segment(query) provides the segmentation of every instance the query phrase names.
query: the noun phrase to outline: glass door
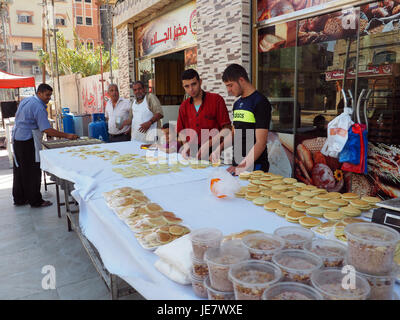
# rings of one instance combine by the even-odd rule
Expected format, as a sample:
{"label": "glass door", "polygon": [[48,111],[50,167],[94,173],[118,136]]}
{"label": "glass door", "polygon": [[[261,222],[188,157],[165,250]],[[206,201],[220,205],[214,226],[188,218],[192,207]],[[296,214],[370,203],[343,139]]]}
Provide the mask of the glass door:
{"label": "glass door", "polygon": [[356,113],[355,121],[368,124],[368,176],[374,190],[382,197],[400,197],[400,191],[400,67],[400,6],[397,2],[383,1],[361,6],[360,13],[358,79],[358,101],[359,109]]}

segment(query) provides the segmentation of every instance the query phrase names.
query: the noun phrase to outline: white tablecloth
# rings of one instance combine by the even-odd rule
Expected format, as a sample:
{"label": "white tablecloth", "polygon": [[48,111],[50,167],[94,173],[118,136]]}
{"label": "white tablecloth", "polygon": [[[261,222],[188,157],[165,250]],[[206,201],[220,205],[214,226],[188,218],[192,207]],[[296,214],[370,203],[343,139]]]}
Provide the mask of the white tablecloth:
{"label": "white tablecloth", "polygon": [[[100,175],[92,174],[93,191],[91,199],[83,198],[86,194],[82,191],[87,187],[82,176],[89,178],[88,171],[92,173],[97,169],[104,173],[110,169],[111,163],[102,160],[84,161],[78,158],[73,161],[55,150],[41,151],[42,169],[68,180],[81,179],[79,188],[73,191],[73,195],[80,204],[80,225],[83,233],[97,249],[108,271],[119,276],[125,280],[147,299],[177,300],[182,299],[198,299],[190,285],[184,286],[176,283],[166,277],[156,270],[154,264],[158,257],[151,251],[143,249],[135,238],[133,233],[109,208],[100,196],[102,191],[107,191],[119,186],[130,186],[140,188],[152,201],[161,205],[165,210],[174,212],[178,216],[183,219],[183,223],[192,229],[207,227],[214,227],[220,229],[225,235],[247,229],[253,229],[271,233],[277,228],[283,226],[293,225],[275,214],[253,204],[243,199],[233,198],[218,199],[210,193],[207,177],[213,168],[202,170],[194,170],[186,167],[183,175],[173,173],[141,178],[125,179],[112,172],[107,183],[101,182]],[[126,146],[134,146],[129,142],[106,144],[103,148],[117,150],[123,153],[140,153],[136,150],[127,151]],[[396,284],[396,293],[400,293],[400,286]],[[142,179],[141,185],[137,180]]]}

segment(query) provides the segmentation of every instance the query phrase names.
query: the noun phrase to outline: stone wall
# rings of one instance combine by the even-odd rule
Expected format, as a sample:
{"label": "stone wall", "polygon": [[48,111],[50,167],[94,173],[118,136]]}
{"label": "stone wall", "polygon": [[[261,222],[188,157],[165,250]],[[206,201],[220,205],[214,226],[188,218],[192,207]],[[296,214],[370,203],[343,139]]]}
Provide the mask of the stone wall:
{"label": "stone wall", "polygon": [[132,94],[130,86],[135,80],[134,50],[134,33],[132,24],[126,24],[117,28],[117,48],[119,63],[119,86],[120,96],[126,98],[130,98]]}
{"label": "stone wall", "polygon": [[203,87],[205,90],[217,93],[224,97],[229,110],[232,110],[233,102],[237,99],[234,97],[228,97],[225,86],[222,81],[221,77],[224,70],[230,63],[237,63],[243,65],[250,75],[251,43],[251,23],[250,0],[197,0],[197,14],[198,22],[197,27],[198,31],[197,35],[198,47],[198,71],[203,81]]}

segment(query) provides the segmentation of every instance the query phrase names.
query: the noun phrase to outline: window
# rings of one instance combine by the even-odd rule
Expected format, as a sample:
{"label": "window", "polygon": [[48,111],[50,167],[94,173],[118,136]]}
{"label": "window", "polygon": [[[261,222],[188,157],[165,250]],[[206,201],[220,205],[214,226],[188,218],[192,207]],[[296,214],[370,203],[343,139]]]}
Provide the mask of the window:
{"label": "window", "polygon": [[79,16],[77,16],[76,19],[76,24],[78,25],[82,25],[83,23],[83,18]]}
{"label": "window", "polygon": [[91,0],[85,0],[86,3],[91,3]]}
{"label": "window", "polygon": [[92,25],[92,18],[88,17],[86,17],[86,25]]}
{"label": "window", "polygon": [[26,15],[18,15],[18,23],[32,23],[32,16]]}
{"label": "window", "polygon": [[75,0],[75,2],[81,2],[81,0]]}
{"label": "window", "polygon": [[33,44],[31,43],[25,42],[21,42],[21,50],[26,50],[33,51]]}
{"label": "window", "polygon": [[378,65],[388,63],[396,63],[396,52],[388,51],[384,51],[382,52],[376,53],[373,57],[373,65]]}
{"label": "window", "polygon": [[56,19],[56,25],[60,26],[64,26],[66,25],[65,20],[64,18],[59,17],[57,18]]}
{"label": "window", "polygon": [[87,49],[93,49],[93,42],[88,41],[86,45]]}

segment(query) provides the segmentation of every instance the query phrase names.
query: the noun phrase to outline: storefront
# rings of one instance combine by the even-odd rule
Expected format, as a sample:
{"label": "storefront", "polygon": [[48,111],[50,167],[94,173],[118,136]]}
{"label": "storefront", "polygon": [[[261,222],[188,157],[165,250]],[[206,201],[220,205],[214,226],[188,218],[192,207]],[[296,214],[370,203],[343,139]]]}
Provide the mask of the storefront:
{"label": "storefront", "polygon": [[[279,137],[290,158],[295,178],[323,187],[329,186],[330,191],[351,191],[361,194],[377,194],[383,197],[400,197],[400,76],[399,72],[400,58],[400,3],[396,1],[367,2],[341,1],[279,1],[258,0],[254,5],[254,17],[257,21],[255,31],[257,39],[254,43],[254,76],[259,90],[268,96],[273,106],[272,130]],[[320,152],[326,138],[326,124],[341,113],[345,104],[353,108],[353,120],[358,122],[357,109],[358,104],[360,122],[368,124],[368,175],[350,174],[343,171],[337,159],[323,156]]]}

